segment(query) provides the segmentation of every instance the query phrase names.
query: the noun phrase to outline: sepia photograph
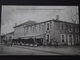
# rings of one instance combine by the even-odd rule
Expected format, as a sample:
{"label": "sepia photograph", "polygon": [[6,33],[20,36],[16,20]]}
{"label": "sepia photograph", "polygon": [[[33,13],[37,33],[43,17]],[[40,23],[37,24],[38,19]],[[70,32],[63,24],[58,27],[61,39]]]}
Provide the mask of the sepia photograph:
{"label": "sepia photograph", "polygon": [[61,55],[80,55],[80,42],[79,25],[79,6],[33,6],[21,5],[23,6],[19,5],[2,5],[1,8],[1,33],[0,48],[1,50],[0,55],[58,55],[56,56]]}

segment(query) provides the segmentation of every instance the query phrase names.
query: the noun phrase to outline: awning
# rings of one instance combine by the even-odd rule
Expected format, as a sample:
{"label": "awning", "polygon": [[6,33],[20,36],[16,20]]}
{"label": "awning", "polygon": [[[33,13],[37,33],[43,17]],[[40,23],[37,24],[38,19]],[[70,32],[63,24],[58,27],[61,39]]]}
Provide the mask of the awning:
{"label": "awning", "polygon": [[46,33],[39,33],[37,34],[29,34],[21,36],[19,37],[22,38],[30,38],[39,36],[44,34]]}

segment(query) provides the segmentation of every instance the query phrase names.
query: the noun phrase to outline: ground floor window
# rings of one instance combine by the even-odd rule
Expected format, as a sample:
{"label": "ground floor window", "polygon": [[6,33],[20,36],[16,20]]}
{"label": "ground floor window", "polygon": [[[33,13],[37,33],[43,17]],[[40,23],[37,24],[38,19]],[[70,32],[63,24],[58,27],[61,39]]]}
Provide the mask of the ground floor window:
{"label": "ground floor window", "polygon": [[47,42],[49,42],[49,35],[47,35]]}
{"label": "ground floor window", "polygon": [[47,33],[46,38],[47,42],[50,42],[50,35],[48,34]]}
{"label": "ground floor window", "polygon": [[75,35],[76,44],[77,43],[79,42],[79,35]]}
{"label": "ground floor window", "polygon": [[65,34],[61,34],[61,42],[65,42]]}

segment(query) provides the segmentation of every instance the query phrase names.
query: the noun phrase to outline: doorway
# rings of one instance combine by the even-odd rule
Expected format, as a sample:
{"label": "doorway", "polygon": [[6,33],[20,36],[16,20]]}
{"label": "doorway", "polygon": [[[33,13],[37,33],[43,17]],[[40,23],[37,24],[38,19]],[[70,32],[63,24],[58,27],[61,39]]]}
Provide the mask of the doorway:
{"label": "doorway", "polygon": [[68,45],[73,45],[74,44],[73,39],[73,35],[68,35]]}

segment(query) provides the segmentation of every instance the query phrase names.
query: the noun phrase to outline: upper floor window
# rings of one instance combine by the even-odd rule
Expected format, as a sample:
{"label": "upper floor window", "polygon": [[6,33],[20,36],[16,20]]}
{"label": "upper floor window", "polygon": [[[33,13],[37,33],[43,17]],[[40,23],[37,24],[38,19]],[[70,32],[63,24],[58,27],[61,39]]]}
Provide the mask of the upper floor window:
{"label": "upper floor window", "polygon": [[50,30],[50,23],[48,21],[46,24],[46,30]]}
{"label": "upper floor window", "polygon": [[78,35],[76,35],[76,39],[78,43]]}
{"label": "upper floor window", "polygon": [[26,35],[26,28],[24,26],[24,35]]}
{"label": "upper floor window", "polygon": [[34,29],[35,29],[33,25],[33,31],[34,33]]}
{"label": "upper floor window", "polygon": [[32,29],[31,30],[31,26],[29,26],[29,33],[31,33]]}
{"label": "upper floor window", "polygon": [[32,31],[32,25],[31,27],[31,33]]}
{"label": "upper floor window", "polygon": [[79,28],[75,28],[75,32],[78,33],[79,32]]}
{"label": "upper floor window", "polygon": [[65,30],[65,24],[63,23],[61,23],[61,30]]}
{"label": "upper floor window", "polygon": [[34,32],[38,31],[35,29],[37,29],[37,25],[34,25]]}
{"label": "upper floor window", "polygon": [[79,33],[79,29],[78,27],[78,31]]}
{"label": "upper floor window", "polygon": [[37,24],[36,27],[36,32],[39,32],[39,24]]}
{"label": "upper floor window", "polygon": [[73,31],[73,28],[71,24],[68,25],[68,30],[69,32]]}
{"label": "upper floor window", "polygon": [[27,27],[27,34],[29,30],[29,27]]}
{"label": "upper floor window", "polygon": [[11,39],[11,36],[8,38]]}
{"label": "upper floor window", "polygon": [[44,29],[44,25],[42,23],[42,32]]}
{"label": "upper floor window", "polygon": [[41,31],[41,24],[39,24],[39,31]]}
{"label": "upper floor window", "polygon": [[47,25],[47,30],[49,30],[49,22]]}

